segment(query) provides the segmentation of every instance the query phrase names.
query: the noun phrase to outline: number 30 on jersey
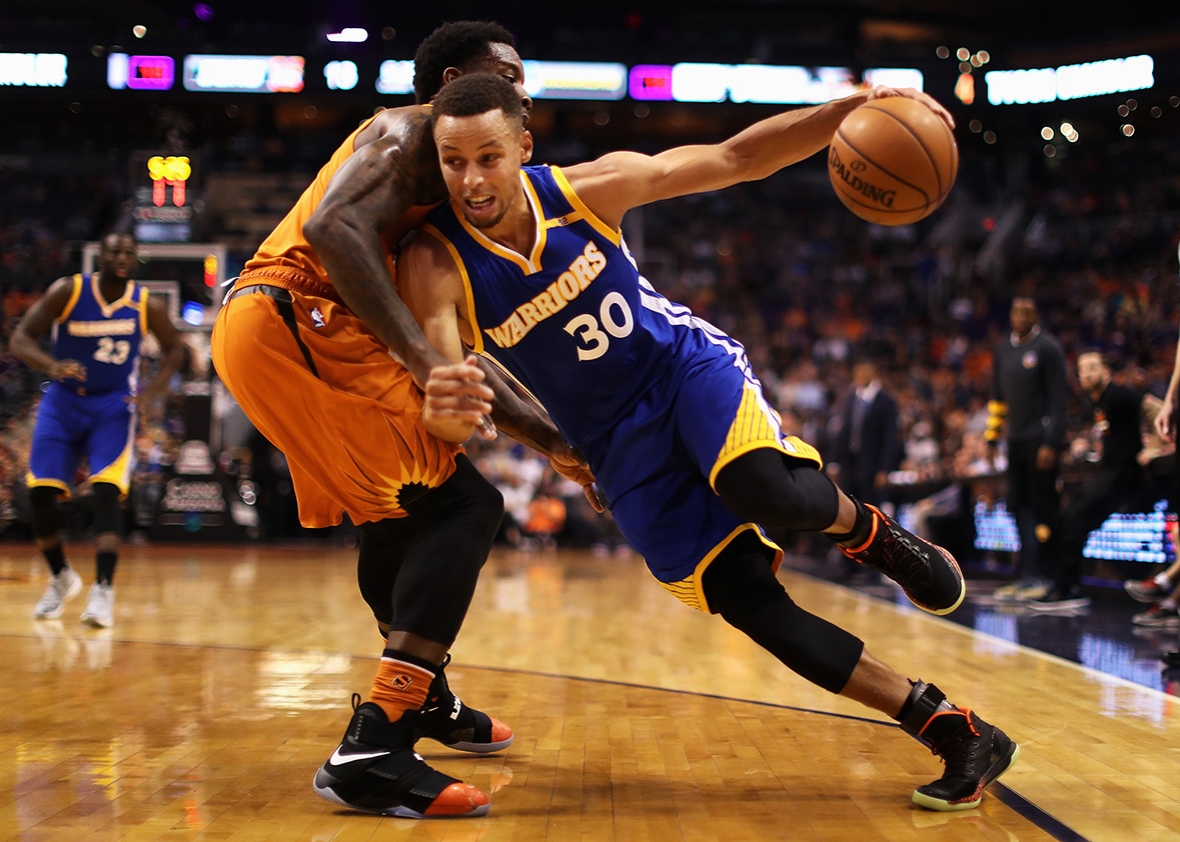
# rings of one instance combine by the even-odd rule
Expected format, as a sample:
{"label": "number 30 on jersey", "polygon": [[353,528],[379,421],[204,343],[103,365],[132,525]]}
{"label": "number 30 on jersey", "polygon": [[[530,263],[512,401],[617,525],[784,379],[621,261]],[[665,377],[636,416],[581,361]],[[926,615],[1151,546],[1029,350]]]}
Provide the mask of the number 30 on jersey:
{"label": "number 30 on jersey", "polygon": [[578,360],[583,361],[596,359],[602,356],[608,351],[611,337],[621,339],[631,334],[634,326],[634,317],[626,300],[621,293],[616,291],[608,294],[602,299],[597,320],[592,314],[582,314],[569,321],[564,327],[565,331],[578,339],[580,344],[577,348]]}

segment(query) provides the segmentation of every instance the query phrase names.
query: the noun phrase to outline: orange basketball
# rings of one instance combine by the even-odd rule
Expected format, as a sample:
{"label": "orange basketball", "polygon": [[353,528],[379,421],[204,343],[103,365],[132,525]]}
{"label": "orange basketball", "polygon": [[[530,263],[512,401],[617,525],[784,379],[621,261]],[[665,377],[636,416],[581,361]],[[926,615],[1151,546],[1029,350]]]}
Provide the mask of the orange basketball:
{"label": "orange basketball", "polygon": [[829,146],[828,169],[831,182],[839,199],[856,215],[872,223],[889,226],[913,223],[927,216],[940,206],[949,193],[957,174],[958,154],[956,142],[950,128],[928,107],[912,99],[894,96],[871,100],[853,111],[842,121]]}

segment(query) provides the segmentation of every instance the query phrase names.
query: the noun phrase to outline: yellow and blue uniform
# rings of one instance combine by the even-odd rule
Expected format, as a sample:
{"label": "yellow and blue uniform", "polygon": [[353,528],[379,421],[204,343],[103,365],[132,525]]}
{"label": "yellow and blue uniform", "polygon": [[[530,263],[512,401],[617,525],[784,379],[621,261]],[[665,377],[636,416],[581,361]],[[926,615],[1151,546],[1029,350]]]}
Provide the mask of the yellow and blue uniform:
{"label": "yellow and blue uniform", "polygon": [[91,482],[109,482],[127,494],[133,462],[134,404],[128,400],[135,390],[140,343],[147,330],[147,290],[129,280],[121,298],[109,303],[102,298],[96,276],[74,275],[74,291],[53,328],[53,354],[56,359],[74,359],[86,366],[86,381],[69,378],[49,384],[40,405],[32,440],[27,483],[29,487],[47,486],[59,488],[68,495],[81,457],[88,459]]}
{"label": "yellow and blue uniform", "polygon": [[584,454],[623,534],[644,557],[655,578],[686,603],[708,611],[700,577],[714,557],[739,534],[752,529],[779,561],[782,554],[756,524],[740,520],[718,497],[712,487],[721,468],[753,449],[766,447],[819,463],[818,453],[803,441],[782,435],[780,418],[767,402],[740,343],[657,292],[640,273],[618,230],[608,227],[579,199],[558,167],[524,167],[521,182],[536,217],[537,235],[531,254],[520,255],[496,243],[471,226],[451,203],[433,210],[424,230],[442,241],[455,259],[466,286],[468,318],[475,335],[474,351],[492,359],[545,407],[565,439]]}

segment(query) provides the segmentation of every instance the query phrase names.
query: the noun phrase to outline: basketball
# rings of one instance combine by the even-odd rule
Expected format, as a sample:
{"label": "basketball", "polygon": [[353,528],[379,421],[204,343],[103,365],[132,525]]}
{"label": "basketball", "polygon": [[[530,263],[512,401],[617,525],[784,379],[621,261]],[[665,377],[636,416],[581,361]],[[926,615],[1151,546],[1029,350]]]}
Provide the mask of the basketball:
{"label": "basketball", "polygon": [[909,224],[925,218],[940,206],[949,193],[957,175],[958,153],[952,130],[929,108],[916,100],[894,96],[872,100],[858,107],[841,122],[829,146],[828,169],[831,182],[840,201],[860,218],[875,224],[894,226]]}

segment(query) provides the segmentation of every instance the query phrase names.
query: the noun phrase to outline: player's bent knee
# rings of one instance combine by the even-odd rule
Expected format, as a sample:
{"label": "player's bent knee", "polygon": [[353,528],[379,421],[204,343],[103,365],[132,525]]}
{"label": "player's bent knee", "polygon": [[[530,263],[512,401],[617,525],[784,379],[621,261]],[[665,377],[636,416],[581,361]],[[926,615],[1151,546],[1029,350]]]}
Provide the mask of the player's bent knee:
{"label": "player's bent knee", "polygon": [[93,525],[95,533],[99,535],[108,534],[119,534],[121,529],[120,489],[112,483],[98,482],[93,484],[94,502],[94,521]]}
{"label": "player's bent knee", "polygon": [[62,492],[59,488],[51,486],[36,486],[29,490],[30,515],[31,525],[34,536],[39,539],[48,538],[56,534],[59,528],[59,515],[57,507],[57,502]]}
{"label": "player's bent knee", "polygon": [[797,531],[822,531],[835,522],[838,511],[838,493],[835,484],[809,461],[793,458],[771,448],[761,448],[740,456],[720,470],[715,482],[716,492],[733,512],[745,521]]}
{"label": "player's bent knee", "polygon": [[454,498],[454,503],[449,510],[449,518],[470,528],[485,532],[493,539],[498,530],[504,511],[504,501],[502,493],[478,472],[468,459],[461,457],[456,460],[456,471],[444,486],[448,495]]}

